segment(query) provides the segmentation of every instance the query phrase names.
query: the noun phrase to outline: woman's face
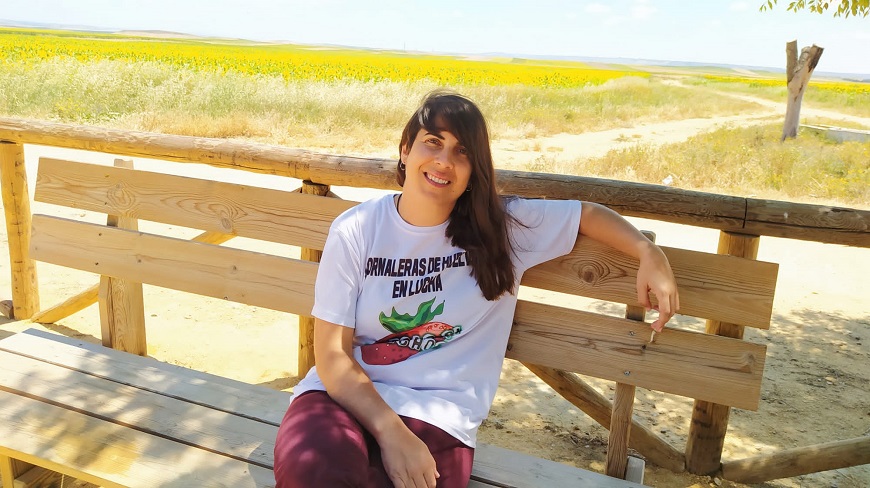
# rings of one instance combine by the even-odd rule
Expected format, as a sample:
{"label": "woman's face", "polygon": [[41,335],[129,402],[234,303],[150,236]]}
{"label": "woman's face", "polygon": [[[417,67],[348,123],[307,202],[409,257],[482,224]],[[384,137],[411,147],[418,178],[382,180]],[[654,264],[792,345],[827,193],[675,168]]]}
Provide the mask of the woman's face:
{"label": "woman's face", "polygon": [[468,187],[472,170],[472,166],[468,151],[453,134],[446,130],[431,132],[424,127],[418,133],[411,146],[403,148],[401,157],[406,167],[406,175],[402,194],[413,193],[445,209],[451,211],[456,202]]}

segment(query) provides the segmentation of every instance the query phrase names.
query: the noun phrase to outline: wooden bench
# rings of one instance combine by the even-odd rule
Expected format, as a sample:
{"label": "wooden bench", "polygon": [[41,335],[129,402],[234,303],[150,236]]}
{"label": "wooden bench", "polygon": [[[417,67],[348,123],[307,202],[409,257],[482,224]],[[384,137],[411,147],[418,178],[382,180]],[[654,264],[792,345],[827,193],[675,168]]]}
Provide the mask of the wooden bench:
{"label": "wooden bench", "polygon": [[[0,341],[0,467],[5,487],[22,471],[15,459],[104,486],[273,486],[272,449],[276,430],[290,398],[288,394],[162,363],[152,359],[33,330]],[[37,201],[108,214],[106,225],[42,215],[33,216],[32,258],[101,275],[100,304],[104,344],[145,354],[144,316],[140,282],[306,316],[312,308],[317,263],[217,245],[234,236],[321,250],[332,219],[355,203],[334,198],[69,161],[41,159],[34,197]],[[635,386],[677,394],[718,405],[757,409],[766,347],[739,340],[684,330],[670,330],[648,345],[649,327],[635,320],[536,303],[520,301],[507,355],[524,363],[575,403],[595,404],[593,417],[611,427],[607,476],[483,444],[477,448],[471,487],[641,486],[625,480],[628,444],[647,450],[650,432],[630,426]],[[726,323],[766,328],[769,323],[777,268],[774,264],[678,249],[665,249],[679,280],[683,313]],[[524,285],[626,304],[635,302],[636,261],[589,239],[580,238],[571,254],[531,269],[522,280]],[[206,232],[192,241],[136,230],[136,219],[200,229]],[[598,411],[610,405],[583,386],[575,372],[618,382],[611,415]],[[679,453],[649,452],[653,462],[680,458]],[[631,306],[628,314],[639,320],[644,315]],[[311,348],[303,333],[300,348]]]}

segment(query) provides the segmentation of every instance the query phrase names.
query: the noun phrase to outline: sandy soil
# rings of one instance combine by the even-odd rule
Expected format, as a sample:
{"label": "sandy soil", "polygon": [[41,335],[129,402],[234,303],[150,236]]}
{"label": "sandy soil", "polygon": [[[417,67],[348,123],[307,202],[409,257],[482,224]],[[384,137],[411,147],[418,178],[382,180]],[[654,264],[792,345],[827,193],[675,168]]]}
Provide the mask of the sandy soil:
{"label": "sandy soil", "polygon": [[[866,285],[870,270],[870,250],[772,238],[763,238],[759,258],[781,264],[773,321],[770,331],[747,330],[745,339],[769,346],[761,404],[757,412],[733,410],[723,459],[732,460],[785,449],[870,434],[870,312]],[[146,315],[150,355],[161,360],[257,384],[291,391],[296,381],[296,317],[267,310],[146,286]],[[518,364],[508,360],[504,367],[501,386],[490,416],[480,433],[482,441],[603,472],[607,432]],[[684,449],[693,404],[689,399],[639,390],[635,410],[640,421],[652,427],[679,449]],[[560,136],[544,141],[497,141],[495,155],[508,166],[523,165],[523,159],[541,154],[537,147],[560,147],[558,154],[590,155],[614,146],[619,130],[590,135]],[[42,304],[47,307],[97,282],[94,276],[40,263],[38,270]],[[661,244],[714,252],[718,236],[716,231],[632,218],[639,227],[655,231]],[[768,482],[761,487],[870,487],[870,465]],[[627,129],[644,143],[679,140],[728,120],[703,119]],[[645,485],[661,487],[743,486],[726,481],[673,472],[647,465]],[[46,328],[61,334],[99,342],[99,315],[95,306]],[[111,165],[112,155],[29,146],[25,149],[29,178],[35,178],[37,157],[51,156]],[[138,159],[136,167],[238,181],[236,173],[195,165],[177,165]],[[564,305],[609,309],[607,303],[580,304],[534,290],[523,290],[521,295]],[[261,175],[245,175],[246,183],[289,189],[298,183]],[[8,259],[0,259],[0,299],[10,299]],[[345,199],[362,200],[379,192],[337,187],[333,191]],[[35,326],[25,321],[0,321],[0,337]],[[85,213],[35,204],[33,212],[72,216]],[[677,316],[673,327],[703,328],[702,322]],[[590,381],[606,395],[612,394],[613,386],[603,381]],[[169,228],[179,236],[191,237],[195,231]],[[239,239],[227,245],[252,248],[252,243]],[[0,251],[6,253],[6,237],[3,229]],[[754,118],[767,117],[766,110]]]}

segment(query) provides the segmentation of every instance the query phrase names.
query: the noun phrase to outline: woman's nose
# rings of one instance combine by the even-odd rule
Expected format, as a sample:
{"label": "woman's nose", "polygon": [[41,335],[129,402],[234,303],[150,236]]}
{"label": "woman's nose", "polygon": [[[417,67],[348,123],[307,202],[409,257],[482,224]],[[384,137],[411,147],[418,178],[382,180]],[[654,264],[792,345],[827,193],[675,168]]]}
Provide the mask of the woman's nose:
{"label": "woman's nose", "polygon": [[446,167],[453,167],[454,163],[453,158],[453,151],[445,147],[436,155],[436,163]]}

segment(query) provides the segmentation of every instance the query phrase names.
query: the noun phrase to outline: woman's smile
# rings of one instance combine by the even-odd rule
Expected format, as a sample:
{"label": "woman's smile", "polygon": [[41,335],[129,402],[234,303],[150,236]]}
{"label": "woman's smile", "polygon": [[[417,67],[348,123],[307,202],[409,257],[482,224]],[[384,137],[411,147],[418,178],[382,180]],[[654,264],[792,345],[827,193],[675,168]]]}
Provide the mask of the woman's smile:
{"label": "woman's smile", "polygon": [[424,128],[420,130],[410,145],[402,148],[402,161],[405,165],[405,180],[403,186],[403,197],[400,203],[400,215],[406,220],[417,225],[435,225],[445,221],[449,216],[458,199],[466,192],[471,178],[472,166],[467,149],[449,130],[429,130]]}

